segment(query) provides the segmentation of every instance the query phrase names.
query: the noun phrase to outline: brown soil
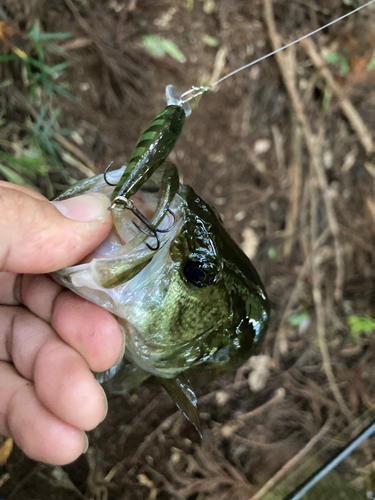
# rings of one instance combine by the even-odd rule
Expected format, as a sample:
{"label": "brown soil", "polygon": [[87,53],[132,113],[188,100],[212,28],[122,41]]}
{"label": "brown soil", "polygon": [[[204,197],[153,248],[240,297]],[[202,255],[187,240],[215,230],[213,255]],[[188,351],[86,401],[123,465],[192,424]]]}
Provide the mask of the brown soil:
{"label": "brown soil", "polygon": [[[5,500],[90,499],[248,499],[321,431],[321,437],[312,451],[319,450],[347,426],[349,421],[363,415],[375,401],[375,343],[372,334],[352,335],[346,321],[350,314],[373,315],[375,298],[374,233],[375,211],[375,155],[364,133],[375,129],[375,72],[366,70],[375,48],[374,34],[375,10],[374,5],[320,33],[311,40],[321,59],[328,52],[338,53],[348,62],[348,71],[342,76],[336,64],[326,66],[339,95],[305,52],[310,48],[300,44],[278,61],[273,57],[223,82],[216,91],[205,94],[186,125],[171,158],[177,165],[184,181],[219,210],[231,235],[251,254],[272,302],[272,321],[261,353],[268,356],[269,371],[258,393],[247,381],[252,364],[198,388],[204,435],[202,444],[191,425],[178,413],[169,397],[156,385],[145,384],[126,396],[109,396],[109,416],[90,436],[90,450],[73,464],[62,468],[35,463],[16,449],[0,471],[1,495]],[[171,83],[182,90],[208,82],[217,69],[221,76],[273,49],[263,7],[265,1],[216,0],[175,1],[129,0],[4,0],[0,6],[22,31],[28,31],[38,19],[45,32],[70,32],[77,43],[67,47],[71,64],[67,73],[71,92],[84,100],[81,107],[61,98],[58,103],[62,111],[61,126],[71,126],[84,138],[82,149],[101,173],[111,160],[116,166],[128,161],[136,140],[151,118],[164,108],[164,88]],[[350,11],[342,0],[274,1],[274,22],[284,44]],[[366,442],[341,471],[352,485],[371,489],[371,468],[362,470],[374,460],[373,446]],[[183,65],[168,56],[157,60],[140,47],[140,36],[154,32],[173,41],[188,59]],[[363,427],[357,420],[351,433],[330,444],[318,460],[324,460]],[[10,120],[17,108],[9,88],[3,116]],[[308,320],[298,328],[286,320],[304,311]],[[364,493],[349,489],[343,498],[362,498]],[[216,48],[207,44],[207,35],[219,39]],[[224,47],[227,53],[221,66],[217,54]],[[356,109],[360,129],[355,129],[352,120]]]}

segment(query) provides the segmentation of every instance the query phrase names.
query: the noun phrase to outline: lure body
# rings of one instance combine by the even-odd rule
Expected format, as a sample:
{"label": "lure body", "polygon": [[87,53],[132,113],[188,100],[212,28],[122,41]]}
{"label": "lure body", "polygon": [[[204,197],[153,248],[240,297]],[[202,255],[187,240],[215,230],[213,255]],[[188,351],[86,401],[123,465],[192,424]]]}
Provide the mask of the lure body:
{"label": "lure body", "polygon": [[162,165],[172,150],[181,132],[185,119],[185,112],[181,106],[173,105],[168,105],[165,110],[153,119],[139,139],[129,162],[119,182],[111,195],[111,201],[120,195],[129,198],[137,192],[145,181]]}
{"label": "lure body", "polygon": [[[251,263],[225,230],[215,211],[188,186],[179,185],[176,167],[165,160],[177,139],[184,119],[180,106],[168,106],[165,111],[156,117],[140,139],[128,167],[78,183],[58,198],[62,199],[90,192],[101,192],[111,197],[114,217],[114,227],[109,237],[81,264],[61,270],[55,274],[57,280],[78,294],[112,312],[126,333],[126,350],[124,359],[114,368],[96,377],[101,381],[109,380],[112,392],[125,392],[152,375],[166,388],[185,415],[199,429],[199,420],[194,392],[183,372],[200,365],[217,370],[241,364],[253,353],[263,338],[269,321],[269,303],[258,275]],[[120,204],[135,194],[132,203],[144,214],[149,212],[150,227],[156,229],[153,236],[146,228],[140,232],[133,213]],[[158,232],[158,249],[153,249],[147,242]],[[106,183],[110,177],[111,184],[118,183],[114,189]]]}

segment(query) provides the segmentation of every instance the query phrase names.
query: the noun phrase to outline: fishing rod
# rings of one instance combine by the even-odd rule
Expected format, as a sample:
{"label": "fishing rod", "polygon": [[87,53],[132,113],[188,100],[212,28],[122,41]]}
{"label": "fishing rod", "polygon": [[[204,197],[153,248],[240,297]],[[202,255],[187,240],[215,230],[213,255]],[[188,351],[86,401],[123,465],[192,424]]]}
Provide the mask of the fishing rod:
{"label": "fishing rod", "polygon": [[319,468],[292,492],[286,496],[283,500],[299,500],[309,491],[331,472],[335,468],[344,460],[361,444],[375,433],[375,420],[361,431],[359,435],[352,440],[340,451],[332,458]]}

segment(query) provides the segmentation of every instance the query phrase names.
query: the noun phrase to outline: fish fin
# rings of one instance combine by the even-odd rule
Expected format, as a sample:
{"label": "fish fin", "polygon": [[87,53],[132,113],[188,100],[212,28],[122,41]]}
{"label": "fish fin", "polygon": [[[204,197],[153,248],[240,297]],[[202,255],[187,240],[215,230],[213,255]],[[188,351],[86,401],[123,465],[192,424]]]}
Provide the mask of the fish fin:
{"label": "fish fin", "polygon": [[201,426],[198,409],[197,397],[187,377],[182,373],[181,373],[174,378],[167,378],[155,377],[159,384],[165,388],[179,409],[190,422],[191,422],[198,432],[202,439],[202,435]]}
{"label": "fish fin", "polygon": [[119,370],[121,363],[118,363],[118,364],[105,371],[101,372],[94,372],[95,379],[101,384],[107,382],[115,376]]}
{"label": "fish fin", "polygon": [[109,381],[108,387],[111,393],[118,394],[123,394],[128,392],[139,385],[150,377],[151,375],[137,366],[132,364],[129,360],[122,360],[122,362],[117,365],[117,369],[114,375]]}

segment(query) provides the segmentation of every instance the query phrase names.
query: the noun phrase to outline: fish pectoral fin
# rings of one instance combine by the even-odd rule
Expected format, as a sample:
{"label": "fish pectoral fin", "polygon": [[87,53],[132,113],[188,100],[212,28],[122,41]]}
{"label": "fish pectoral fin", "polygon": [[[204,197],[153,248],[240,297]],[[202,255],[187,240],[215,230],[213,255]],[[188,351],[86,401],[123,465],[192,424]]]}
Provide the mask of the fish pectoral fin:
{"label": "fish pectoral fin", "polygon": [[187,377],[181,372],[176,378],[167,378],[155,377],[159,384],[165,388],[179,409],[190,422],[191,422],[198,432],[202,439],[202,435],[201,426],[198,409],[197,397]]}
{"label": "fish pectoral fin", "polygon": [[139,385],[150,377],[150,373],[147,372],[135,365],[124,357],[118,364],[105,372],[95,373],[95,378],[99,383],[108,382],[108,387],[110,392],[116,394],[123,394],[128,392]]}

